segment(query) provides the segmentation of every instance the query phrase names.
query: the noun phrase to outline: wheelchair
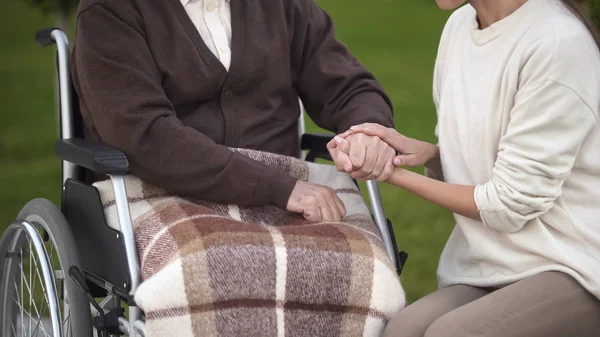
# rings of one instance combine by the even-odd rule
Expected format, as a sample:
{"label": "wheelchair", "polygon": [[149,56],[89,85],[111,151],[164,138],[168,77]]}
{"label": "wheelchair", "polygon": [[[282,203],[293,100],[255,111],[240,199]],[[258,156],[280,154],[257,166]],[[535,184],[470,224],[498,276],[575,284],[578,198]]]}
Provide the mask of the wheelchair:
{"label": "wheelchair", "polygon": [[[124,179],[129,170],[128,160],[122,152],[105,146],[87,143],[83,138],[83,126],[76,93],[71,82],[69,62],[69,45],[66,35],[59,28],[42,29],[36,33],[36,41],[43,46],[56,45],[59,89],[60,118],[60,139],[56,144],[56,153],[62,162],[62,189],[60,210],[49,200],[35,199],[26,204],[13,223],[6,229],[0,241],[0,337],[28,337],[43,336],[66,337],[117,336],[125,334],[133,337],[146,335],[144,315],[134,301],[134,295],[141,280],[140,270]],[[373,217],[382,235],[387,251],[399,275],[408,255],[398,251],[391,224],[385,217],[377,182],[369,180],[366,184]],[[96,188],[86,182],[86,174],[91,172],[108,176],[112,182],[121,230],[115,230],[107,225],[100,197]],[[305,134],[304,116],[302,112],[299,122],[300,157],[308,161],[314,161],[319,158],[331,160],[326,147],[332,135]]]}

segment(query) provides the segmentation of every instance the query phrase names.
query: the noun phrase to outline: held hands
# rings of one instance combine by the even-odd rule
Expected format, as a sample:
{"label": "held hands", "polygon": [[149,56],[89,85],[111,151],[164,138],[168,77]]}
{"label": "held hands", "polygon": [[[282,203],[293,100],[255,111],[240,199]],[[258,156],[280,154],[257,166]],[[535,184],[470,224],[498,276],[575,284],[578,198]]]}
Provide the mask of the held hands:
{"label": "held hands", "polygon": [[[349,173],[356,179],[386,181],[392,174],[396,166],[421,166],[438,155],[438,147],[432,144],[407,137],[390,128],[375,124],[368,123],[352,127],[349,131],[335,137],[327,146],[338,170]],[[346,215],[346,210],[341,200],[331,188],[302,181],[297,181],[288,201],[287,210],[296,213],[301,213],[308,221],[338,221]],[[396,151],[402,154],[396,156]]]}
{"label": "held hands", "polygon": [[[353,177],[365,180],[374,179],[381,181],[387,180],[392,173],[395,166],[421,166],[438,155],[438,147],[432,144],[404,136],[394,129],[371,123],[367,123],[351,127],[349,131],[337,136],[327,145],[338,170],[352,173]],[[378,172],[382,159],[384,162],[382,170]],[[401,154],[395,157],[396,150]],[[370,170],[370,174],[364,174]],[[369,157],[365,153],[370,153]]]}
{"label": "held hands", "polygon": [[[337,136],[336,140],[328,144],[328,148],[334,160],[338,170],[352,173],[353,177],[367,180],[372,179],[386,180],[390,176],[394,169],[393,159],[396,151],[378,137],[360,133],[355,134],[348,132],[341,136]],[[346,210],[341,200],[331,188],[301,181],[297,181],[288,201],[287,210],[296,213],[301,213],[308,221],[338,221],[346,214]]]}
{"label": "held hands", "polygon": [[351,173],[353,178],[365,180],[377,179],[379,181],[387,180],[392,173],[394,168],[393,159],[395,155],[396,151],[378,136],[374,136],[363,133],[355,133],[349,131],[341,135],[336,136],[327,146],[330,153],[338,170],[344,172]]}

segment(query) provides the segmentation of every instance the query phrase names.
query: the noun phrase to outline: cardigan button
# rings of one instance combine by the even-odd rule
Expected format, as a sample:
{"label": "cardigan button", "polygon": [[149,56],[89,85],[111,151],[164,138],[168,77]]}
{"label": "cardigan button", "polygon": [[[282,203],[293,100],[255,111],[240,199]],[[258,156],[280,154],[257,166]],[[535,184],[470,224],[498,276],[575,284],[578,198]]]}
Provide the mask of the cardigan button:
{"label": "cardigan button", "polygon": [[231,95],[232,91],[230,87],[226,86],[225,88],[224,86],[223,93],[223,94],[227,96]]}

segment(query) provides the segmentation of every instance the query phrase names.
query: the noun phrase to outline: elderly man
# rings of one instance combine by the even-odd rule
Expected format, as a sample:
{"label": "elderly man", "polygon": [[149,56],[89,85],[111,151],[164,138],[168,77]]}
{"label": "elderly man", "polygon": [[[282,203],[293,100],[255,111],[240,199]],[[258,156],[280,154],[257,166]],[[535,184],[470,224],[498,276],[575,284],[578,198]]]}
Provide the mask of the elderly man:
{"label": "elderly man", "polygon": [[[230,151],[229,147],[247,148],[287,155],[298,154],[297,123],[300,97],[312,119],[321,127],[339,133],[354,125],[367,122],[393,127],[392,109],[389,99],[373,77],[335,37],[331,18],[312,0],[156,0],[83,0],[80,4],[74,53],[73,78],[79,95],[87,139],[112,146],[124,152],[130,160],[132,173],[149,182],[180,194],[210,201],[259,206],[271,204],[314,220],[339,220],[345,213],[344,206],[330,189],[295,180],[282,172]],[[353,160],[338,160],[339,165],[355,165],[344,169],[367,179],[385,179],[392,173],[394,150],[376,137],[362,137],[353,143]]]}

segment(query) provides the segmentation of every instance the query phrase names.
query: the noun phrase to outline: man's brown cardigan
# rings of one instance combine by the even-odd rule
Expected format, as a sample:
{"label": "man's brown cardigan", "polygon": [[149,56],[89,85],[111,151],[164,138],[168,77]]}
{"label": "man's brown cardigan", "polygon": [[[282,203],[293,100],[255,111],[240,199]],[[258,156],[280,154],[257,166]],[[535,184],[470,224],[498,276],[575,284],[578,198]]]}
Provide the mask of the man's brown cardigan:
{"label": "man's brown cardigan", "polygon": [[370,121],[392,127],[393,121],[390,101],[372,75],[335,39],[332,20],[313,0],[232,0],[232,59],[229,73],[204,43],[179,0],[82,0],[79,10],[72,71],[86,128],[86,138],[112,146],[124,152],[130,160],[132,173],[153,184],[183,194],[206,200],[247,205],[275,205],[284,208],[296,181],[278,171],[230,151],[227,147],[240,147],[290,155],[298,154],[297,121],[299,114],[298,96],[302,99],[312,119],[321,127],[336,132],[344,131],[352,125]]}

